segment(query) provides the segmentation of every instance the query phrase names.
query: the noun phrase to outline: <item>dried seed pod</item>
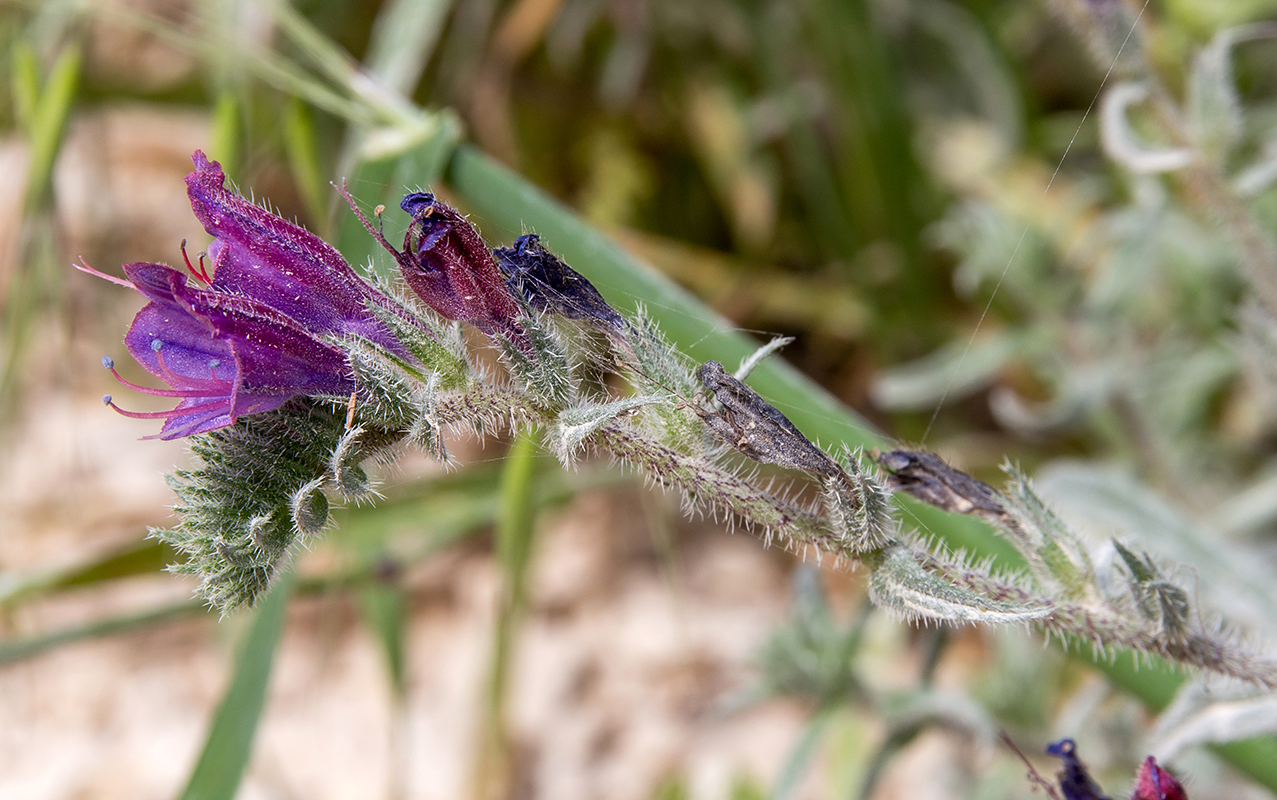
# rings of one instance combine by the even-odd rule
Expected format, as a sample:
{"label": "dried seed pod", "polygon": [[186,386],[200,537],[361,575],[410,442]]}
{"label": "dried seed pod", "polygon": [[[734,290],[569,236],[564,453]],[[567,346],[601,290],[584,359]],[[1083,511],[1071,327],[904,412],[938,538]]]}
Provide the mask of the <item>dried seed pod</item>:
{"label": "dried seed pod", "polygon": [[697,370],[697,377],[722,405],[721,409],[712,412],[696,407],[695,412],[718,436],[753,460],[824,476],[841,476],[841,470],[835,461],[811,442],[780,412],[747,386],[727,373],[719,361],[708,361]]}
{"label": "dried seed pod", "polygon": [[950,466],[938,456],[930,452],[900,449],[878,455],[878,461],[889,473],[888,482],[893,490],[905,492],[930,505],[954,513],[1002,516],[1005,512],[998,493],[993,487]]}

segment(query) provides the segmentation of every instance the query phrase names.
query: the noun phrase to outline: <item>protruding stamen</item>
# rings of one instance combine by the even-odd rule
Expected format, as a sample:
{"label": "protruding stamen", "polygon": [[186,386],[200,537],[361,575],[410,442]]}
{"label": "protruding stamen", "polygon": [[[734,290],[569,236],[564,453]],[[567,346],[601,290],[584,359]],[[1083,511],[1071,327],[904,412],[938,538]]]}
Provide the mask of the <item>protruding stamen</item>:
{"label": "protruding stamen", "polygon": [[[217,388],[215,382],[210,386],[186,389],[158,389],[141,386],[123,378],[118,372],[109,358],[103,358],[103,364],[112,374],[118,382],[124,386],[140,393],[156,396],[185,398],[192,397],[208,397],[211,389]],[[189,380],[184,382],[189,384]]]}
{"label": "protruding stamen", "polygon": [[157,339],[152,341],[152,348],[156,354],[156,360],[161,372],[160,378],[173,386],[184,385],[190,387],[191,394],[181,393],[172,396],[199,396],[209,394],[209,390],[224,387],[226,382],[219,380],[210,368],[211,379],[207,380],[199,379],[191,375],[180,375],[172,371],[167,365],[161,348],[162,342]]}
{"label": "protruding stamen", "polygon": [[133,284],[126,280],[103,273],[87,265],[81,256],[80,264],[72,264],[73,268],[86,273],[100,278],[117,285],[132,289],[135,288]]}
{"label": "protruding stamen", "polygon": [[103,356],[101,362],[104,368],[110,370],[114,370],[114,364],[113,360],[108,356]]}
{"label": "protruding stamen", "polygon": [[188,270],[193,276],[207,285],[211,283],[210,277],[204,267],[203,260],[203,253],[199,254],[198,261],[199,265],[198,269],[191,263],[186,250],[187,240],[183,239],[179,246],[185,263]]}
{"label": "protruding stamen", "polygon": [[184,416],[189,414],[228,407],[228,401],[224,399],[215,400],[208,403],[192,406],[178,407],[164,411],[144,412],[129,411],[120,408],[112,402],[111,396],[107,395],[104,399],[105,404],[121,415],[131,418],[144,419],[154,419],[158,418],[167,419],[177,416]]}

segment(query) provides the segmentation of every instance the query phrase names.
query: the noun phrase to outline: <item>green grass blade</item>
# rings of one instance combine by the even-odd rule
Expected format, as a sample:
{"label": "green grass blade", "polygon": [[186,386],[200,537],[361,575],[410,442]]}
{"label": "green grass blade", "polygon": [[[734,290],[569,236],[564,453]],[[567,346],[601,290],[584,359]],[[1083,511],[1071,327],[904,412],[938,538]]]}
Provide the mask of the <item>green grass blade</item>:
{"label": "green grass blade", "polygon": [[785,800],[792,795],[808,771],[817,751],[827,724],[831,716],[830,711],[826,710],[815,714],[810,720],[792,749],[782,768],[770,795],[771,800]]}
{"label": "green grass blade", "polygon": [[35,51],[28,42],[20,40],[14,44],[11,54],[11,90],[13,95],[15,120],[20,130],[29,135],[40,93],[40,83],[38,67]]}
{"label": "green grass blade", "polygon": [[141,539],[93,558],[64,567],[27,574],[10,576],[0,573],[0,605],[6,605],[36,595],[67,588],[87,586],[106,581],[161,571],[168,564],[178,560],[178,554],[166,545],[154,539]]}
{"label": "green grass blade", "polygon": [[48,198],[53,164],[61,144],[72,102],[77,92],[81,73],[82,55],[79,46],[67,45],[58,57],[31,113],[28,137],[31,150],[26,203],[28,211],[42,207]]}
{"label": "green grass blade", "polygon": [[508,796],[511,763],[505,715],[506,697],[513,644],[525,602],[525,581],[535,530],[536,507],[534,490],[538,448],[535,434],[524,434],[517,437],[506,457],[501,480],[500,514],[496,534],[496,554],[503,573],[503,585],[489,669],[489,679],[482,720],[472,795],[473,800],[493,800]]}
{"label": "green grass blade", "polygon": [[283,626],[287,604],[294,584],[293,575],[286,574],[256,608],[237,659],[235,673],[216,713],[201,755],[181,796],[181,800],[233,800],[251,755],[253,741],[264,703],[276,646]]}
{"label": "green grass blade", "polygon": [[161,622],[208,612],[207,606],[198,601],[190,600],[133,613],[96,620],[89,623],[33,636],[18,638],[0,642],[0,665],[32,657],[54,648],[85,640],[104,637]]}
{"label": "green grass blade", "polygon": [[308,105],[298,97],[290,98],[284,113],[284,147],[293,179],[306,206],[311,229],[323,237],[327,237],[327,200],[331,190],[326,181],[320,162],[318,141],[313,117]]}
{"label": "green grass blade", "polygon": [[238,174],[240,154],[240,142],[241,124],[240,103],[236,90],[227,88],[219,92],[213,109],[212,130],[208,156],[219,162],[227,176],[234,180]]}
{"label": "green grass blade", "polygon": [[406,694],[405,647],[405,598],[403,589],[393,581],[376,579],[360,593],[360,607],[365,622],[380,644],[385,658],[392,691],[397,699],[403,699]]}
{"label": "green grass blade", "polygon": [[391,0],[384,4],[375,22],[364,62],[365,70],[386,88],[406,97],[410,97],[439,40],[447,15],[453,4],[452,0]]}

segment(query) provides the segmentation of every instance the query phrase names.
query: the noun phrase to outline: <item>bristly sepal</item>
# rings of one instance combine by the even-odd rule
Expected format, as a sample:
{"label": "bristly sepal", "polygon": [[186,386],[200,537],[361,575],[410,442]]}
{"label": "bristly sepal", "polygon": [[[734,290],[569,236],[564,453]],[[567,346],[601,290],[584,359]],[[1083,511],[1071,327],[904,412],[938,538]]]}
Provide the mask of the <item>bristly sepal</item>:
{"label": "bristly sepal", "polygon": [[841,473],[822,477],[822,502],[831,530],[841,544],[842,551],[848,554],[861,554],[880,549],[897,537],[899,526],[894,514],[890,490],[873,469],[861,468],[861,449],[852,450],[844,446],[837,461]]}
{"label": "bristly sepal", "polygon": [[516,335],[499,334],[495,337],[500,343],[512,375],[540,404],[552,409],[562,408],[572,400],[573,384],[570,365],[564,350],[550,330],[534,318],[525,317],[519,320]]}
{"label": "bristly sepal", "polygon": [[1183,641],[1191,623],[1192,604],[1186,591],[1169,579],[1146,551],[1138,556],[1115,539],[1112,542],[1128,573],[1130,593],[1139,612],[1146,620],[1157,625],[1168,641]]}
{"label": "bristly sepal", "polygon": [[619,418],[629,414],[642,407],[656,404],[673,405],[668,397],[656,395],[642,395],[627,397],[604,403],[584,403],[566,408],[559,412],[547,436],[547,442],[563,465],[570,466],[574,461],[577,453],[587,440],[603,428]]}
{"label": "bristly sepal", "polygon": [[869,584],[871,597],[876,604],[898,617],[912,622],[927,621],[959,624],[968,623],[1001,624],[1032,621],[1047,616],[1051,611],[1050,606],[1021,604],[1006,600],[990,598],[956,585],[927,567],[930,556],[918,553],[902,542],[894,542],[867,560],[872,568]]}
{"label": "bristly sepal", "polygon": [[361,440],[366,432],[363,428],[357,426],[344,431],[329,455],[329,472],[336,490],[346,499],[357,501],[376,495],[362,464],[370,455]]}
{"label": "bristly sepal", "polygon": [[241,606],[251,606],[283,566],[299,532],[321,529],[317,492],[328,471],[327,457],[341,436],[342,419],[339,413],[321,402],[293,402],[272,413],[242,419],[233,426],[190,439],[192,452],[200,461],[194,469],[175,472],[168,480],[180,500],[175,510],[180,520],[171,528],[155,530],[152,534],[185,555],[185,560],[173,570],[200,578],[199,594],[224,613]]}

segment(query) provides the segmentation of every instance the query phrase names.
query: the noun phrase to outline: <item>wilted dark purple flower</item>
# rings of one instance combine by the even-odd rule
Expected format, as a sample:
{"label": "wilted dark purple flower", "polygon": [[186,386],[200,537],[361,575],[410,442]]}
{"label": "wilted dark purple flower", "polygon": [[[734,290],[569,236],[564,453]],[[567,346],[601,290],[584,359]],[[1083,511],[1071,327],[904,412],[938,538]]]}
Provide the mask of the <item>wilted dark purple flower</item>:
{"label": "wilted dark purple flower", "polygon": [[1067,800],[1109,800],[1091,778],[1087,769],[1076,754],[1076,742],[1072,739],[1064,739],[1047,746],[1047,754],[1064,759],[1064,767],[1057,775],[1060,788]]}
{"label": "wilted dark purple flower", "polygon": [[1187,795],[1182,785],[1168,772],[1157,764],[1156,759],[1152,756],[1148,756],[1141,766],[1136,788],[1132,796],[1132,800],[1187,800]]}
{"label": "wilted dark purple flower", "polygon": [[500,276],[495,259],[472,224],[460,213],[430,193],[411,193],[404,197],[399,206],[413,218],[405,235],[402,252],[393,247],[362,213],[344,188],[343,194],[368,231],[396,258],[405,282],[424,302],[445,318],[469,322],[490,335],[505,334],[521,344],[527,339],[518,322],[519,308]]}
{"label": "wilted dark purple flower", "polygon": [[208,249],[210,264],[201,257],[196,268],[186,259],[190,275],[160,264],[132,263],[123,268],[131,281],[120,281],[85,267],[86,271],[138,290],[151,301],[136,316],[125,338],[129,351],[147,371],[168,383],[171,389],[148,389],[120,379],[125,385],[148,394],[182,398],[177,407],[167,412],[143,413],[120,411],[130,416],[166,419],[159,438],[179,438],[230,425],[240,416],[273,410],[292,397],[321,394],[348,394],[355,388],[343,351],[327,338],[358,335],[405,357],[408,353],[371,309],[374,304],[412,321],[400,306],[359,277],[333,248],[306,230],[252,204],[225,188],[223,169],[197,150],[192,157],[196,168],[186,179],[193,211],[214,239]]}
{"label": "wilted dark purple flower", "polygon": [[627,323],[605,300],[591,283],[543,246],[537,234],[527,234],[517,238],[512,247],[494,249],[494,254],[511,292],[523,297],[533,309],[591,323],[603,328],[623,330]]}
{"label": "wilted dark purple flower", "polygon": [[[125,338],[127,349],[144,369],[172,386],[168,390],[144,388],[115,375],[124,385],[146,394],[182,398],[178,405],[169,411],[145,413],[117,410],[129,417],[165,419],[159,439],[179,438],[231,425],[240,416],[273,410],[295,396],[326,394],[346,395],[355,389],[343,352],[294,320],[260,301],[214,289],[192,287],[186,274],[159,264],[134,263],[123,266],[131,285],[150,300],[136,316]],[[110,358],[102,363],[115,373]]]}

